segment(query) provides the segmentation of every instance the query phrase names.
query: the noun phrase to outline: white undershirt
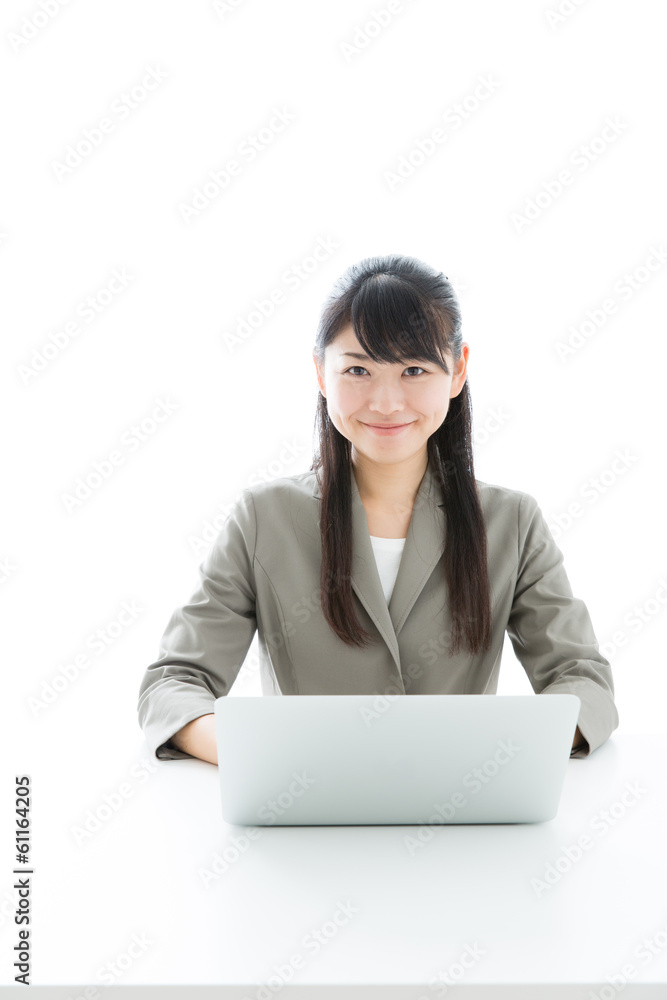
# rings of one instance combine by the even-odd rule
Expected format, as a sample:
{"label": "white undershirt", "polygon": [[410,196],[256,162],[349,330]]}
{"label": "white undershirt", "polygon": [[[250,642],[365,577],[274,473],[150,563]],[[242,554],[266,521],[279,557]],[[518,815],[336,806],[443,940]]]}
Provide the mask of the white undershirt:
{"label": "white undershirt", "polygon": [[389,603],[393,590],[406,538],[387,538],[375,536],[370,536],[379,574],[387,604]]}

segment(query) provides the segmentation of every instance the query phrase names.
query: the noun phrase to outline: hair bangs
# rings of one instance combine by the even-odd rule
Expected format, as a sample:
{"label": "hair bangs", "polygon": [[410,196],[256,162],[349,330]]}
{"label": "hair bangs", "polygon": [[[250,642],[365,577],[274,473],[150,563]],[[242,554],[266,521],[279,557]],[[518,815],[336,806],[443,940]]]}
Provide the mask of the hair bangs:
{"label": "hair bangs", "polygon": [[424,361],[436,364],[449,374],[449,369],[445,355],[448,350],[448,338],[444,317],[402,280],[392,275],[382,274],[363,282],[351,304],[350,320],[355,334],[364,351],[377,363],[396,363],[407,364],[413,361]]}

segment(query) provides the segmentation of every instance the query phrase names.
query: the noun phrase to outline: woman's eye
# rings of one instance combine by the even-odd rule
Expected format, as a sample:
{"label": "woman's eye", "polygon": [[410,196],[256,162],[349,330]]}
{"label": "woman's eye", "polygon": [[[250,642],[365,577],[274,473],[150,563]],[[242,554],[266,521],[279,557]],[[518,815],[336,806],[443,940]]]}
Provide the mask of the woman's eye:
{"label": "woman's eye", "polygon": [[[361,366],[352,366],[346,370],[345,373],[353,373],[354,369],[357,369],[365,373],[366,369]],[[426,373],[424,369],[419,366],[409,366],[405,371],[416,370],[421,372]],[[410,377],[415,377],[414,375]]]}

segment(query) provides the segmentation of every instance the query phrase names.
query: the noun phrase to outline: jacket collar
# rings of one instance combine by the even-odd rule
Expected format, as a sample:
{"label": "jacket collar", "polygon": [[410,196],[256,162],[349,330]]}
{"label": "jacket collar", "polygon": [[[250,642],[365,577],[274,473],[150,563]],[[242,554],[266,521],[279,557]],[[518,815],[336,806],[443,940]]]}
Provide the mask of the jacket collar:
{"label": "jacket collar", "polygon": [[[430,461],[417,492],[398,571],[389,606],[385,598],[370,537],[365,509],[361,499],[352,466],[350,466],[351,510],[353,541],[351,584],[393,656],[397,670],[396,685],[403,688],[399,648],[397,637],[410,611],[439,561],[444,548],[446,536],[446,523],[442,491]],[[451,628],[446,601],[441,612],[443,629]],[[321,499],[321,491],[314,475],[313,497]]]}

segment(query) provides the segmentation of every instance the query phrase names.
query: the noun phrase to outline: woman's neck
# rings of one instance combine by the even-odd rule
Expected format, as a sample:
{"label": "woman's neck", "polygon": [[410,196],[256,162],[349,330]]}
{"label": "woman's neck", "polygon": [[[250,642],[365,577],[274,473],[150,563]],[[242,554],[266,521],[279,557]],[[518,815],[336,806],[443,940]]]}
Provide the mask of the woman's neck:
{"label": "woman's neck", "polygon": [[353,469],[361,500],[364,505],[378,509],[412,509],[416,495],[427,468],[428,462],[426,453],[418,454],[398,464],[388,464],[369,461],[365,456],[357,456],[353,461]]}

